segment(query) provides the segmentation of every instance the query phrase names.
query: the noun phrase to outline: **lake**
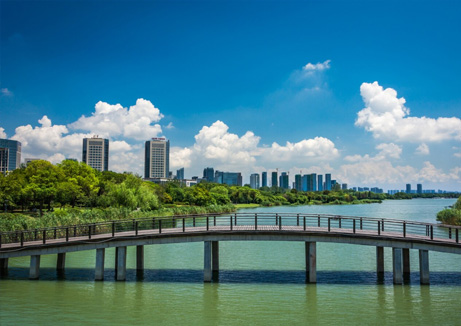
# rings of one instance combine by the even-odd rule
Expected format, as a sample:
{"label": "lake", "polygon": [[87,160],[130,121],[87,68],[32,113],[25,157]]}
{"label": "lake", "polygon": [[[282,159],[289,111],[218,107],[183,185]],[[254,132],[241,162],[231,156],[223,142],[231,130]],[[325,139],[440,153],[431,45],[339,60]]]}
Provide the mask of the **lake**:
{"label": "lake", "polygon": [[[145,269],[143,277],[135,275],[135,247],[128,248],[126,282],[114,282],[114,249],[106,250],[105,282],[94,282],[95,251],[67,253],[65,275],[56,275],[56,255],[42,256],[41,262],[40,281],[28,281],[29,257],[9,259],[9,275],[0,281],[0,325],[32,324],[37,325],[119,325],[123,324],[182,325],[330,325],[334,324],[349,325],[435,325],[461,325],[461,255],[430,252],[430,286],[420,286],[418,251],[411,250],[411,274],[405,285],[393,286],[392,281],[391,249],[385,248],[385,275],[383,280],[376,279],[376,247],[325,243],[317,243],[317,284],[305,284],[304,246],[303,242],[221,242],[219,283],[203,283],[203,243],[154,245],[145,247]],[[454,203],[456,199],[414,199],[397,201],[386,200],[381,204],[330,206],[293,206],[247,209],[239,212],[317,213],[403,219],[434,223],[437,211]]]}

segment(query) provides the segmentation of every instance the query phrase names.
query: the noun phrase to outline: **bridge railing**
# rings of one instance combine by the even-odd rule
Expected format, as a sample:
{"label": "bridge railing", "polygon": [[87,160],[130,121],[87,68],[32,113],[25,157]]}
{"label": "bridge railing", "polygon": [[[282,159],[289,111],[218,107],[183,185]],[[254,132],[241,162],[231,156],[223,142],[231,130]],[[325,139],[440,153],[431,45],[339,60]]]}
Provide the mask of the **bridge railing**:
{"label": "bridge railing", "polygon": [[234,213],[220,215],[212,214],[160,217],[147,218],[101,222],[82,225],[63,226],[29,230],[12,231],[0,233],[0,246],[8,244],[16,244],[16,247],[66,242],[76,240],[99,238],[104,234],[108,237],[133,236],[140,236],[146,234],[172,232],[188,232],[214,230],[229,231],[246,229],[254,231],[274,231],[295,232],[311,231],[337,233],[353,233],[377,236],[408,237],[439,241],[448,241],[459,243],[461,227],[411,221],[381,218],[318,214],[256,213]]}

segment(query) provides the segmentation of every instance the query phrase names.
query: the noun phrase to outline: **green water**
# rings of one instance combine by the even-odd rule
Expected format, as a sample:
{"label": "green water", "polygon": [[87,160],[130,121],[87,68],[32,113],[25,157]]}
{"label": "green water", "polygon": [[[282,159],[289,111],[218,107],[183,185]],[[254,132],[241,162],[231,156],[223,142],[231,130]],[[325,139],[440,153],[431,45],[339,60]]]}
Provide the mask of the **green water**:
{"label": "green water", "polygon": [[[140,324],[163,325],[328,325],[336,324],[347,325],[461,325],[461,256],[430,252],[431,286],[419,286],[417,251],[411,250],[411,276],[404,286],[393,286],[392,281],[390,249],[385,249],[385,280],[378,280],[375,271],[375,247],[317,243],[318,285],[305,284],[304,261],[304,244],[296,242],[220,242],[220,283],[203,284],[203,243],[145,246],[145,271],[142,278],[135,273],[135,248],[128,248],[127,282],[114,282],[114,249],[106,250],[105,282],[93,282],[95,251],[67,254],[65,275],[57,275],[55,270],[56,256],[42,256],[40,281],[28,281],[29,258],[10,259],[8,277],[0,280],[0,325],[127,325]],[[448,199],[417,199],[409,201],[387,201],[382,204],[341,206],[314,206],[247,209],[252,212],[291,212],[324,213],[395,218],[434,222],[436,212],[455,201]]]}

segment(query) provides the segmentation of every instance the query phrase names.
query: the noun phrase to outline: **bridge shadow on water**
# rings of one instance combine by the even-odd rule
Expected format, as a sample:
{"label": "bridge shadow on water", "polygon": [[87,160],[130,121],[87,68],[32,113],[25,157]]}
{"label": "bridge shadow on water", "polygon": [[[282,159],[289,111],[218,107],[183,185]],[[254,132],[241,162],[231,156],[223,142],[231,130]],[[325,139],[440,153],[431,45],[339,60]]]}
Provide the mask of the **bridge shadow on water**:
{"label": "bridge shadow on water", "polygon": [[[216,282],[223,284],[305,284],[306,276],[304,271],[294,270],[221,270],[219,274],[215,274]],[[317,284],[352,285],[393,285],[393,272],[386,272],[380,275],[372,271],[317,271]],[[187,269],[147,269],[139,275],[134,269],[128,269],[126,275],[126,282],[173,283],[203,283],[203,270]],[[40,268],[40,281],[72,281],[76,282],[89,281],[94,282],[94,269],[68,268],[63,272],[59,272],[52,268]],[[431,286],[461,286],[461,272],[431,272],[430,277]],[[18,268],[10,267],[7,275],[2,275],[1,280],[28,280],[29,268]],[[411,285],[420,285],[419,272],[413,272],[404,278],[404,284]],[[106,269],[104,276],[104,282],[115,282],[115,269]]]}

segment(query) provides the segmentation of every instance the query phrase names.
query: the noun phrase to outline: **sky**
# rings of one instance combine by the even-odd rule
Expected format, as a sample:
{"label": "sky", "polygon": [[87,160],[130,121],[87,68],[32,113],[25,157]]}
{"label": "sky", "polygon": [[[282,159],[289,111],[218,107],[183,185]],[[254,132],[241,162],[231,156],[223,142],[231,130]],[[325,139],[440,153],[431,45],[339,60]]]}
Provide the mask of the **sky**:
{"label": "sky", "polygon": [[461,190],[461,59],[461,1],[143,1],[2,1],[0,5],[0,137],[22,141],[23,157],[43,158],[57,164],[64,158],[81,158],[82,138],[97,135],[110,139],[110,169],[119,172],[129,171],[142,175],[144,162],[143,143],[150,138],[164,136],[171,141],[170,169],[174,172],[184,166],[186,177],[201,176],[205,167],[210,166],[217,170],[243,173],[245,183],[249,183],[249,174],[276,170],[290,172],[290,183],[298,173],[331,173],[333,179],[350,186],[381,187],[385,189],[404,189],[406,183],[423,183],[423,189]]}

